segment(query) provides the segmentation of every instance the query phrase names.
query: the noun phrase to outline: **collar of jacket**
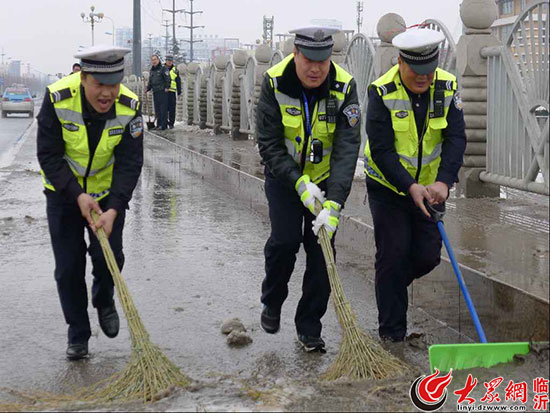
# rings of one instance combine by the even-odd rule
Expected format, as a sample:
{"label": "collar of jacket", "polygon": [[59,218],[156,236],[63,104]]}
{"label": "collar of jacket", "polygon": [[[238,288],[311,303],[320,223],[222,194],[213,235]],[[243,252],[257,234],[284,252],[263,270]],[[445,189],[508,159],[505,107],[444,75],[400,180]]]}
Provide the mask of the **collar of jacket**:
{"label": "collar of jacket", "polygon": [[83,87],[81,84],[80,89],[81,93],[82,111],[82,115],[84,119],[97,120],[108,120],[116,118],[116,111],[115,107],[116,103],[112,105],[108,112],[104,113],[100,113],[95,110],[90,104],[87,100],[85,96],[85,92]]}
{"label": "collar of jacket", "polygon": [[288,64],[285,69],[282,76],[278,79],[277,86],[280,91],[290,97],[300,99],[302,98],[302,90],[306,91],[306,94],[315,96],[319,100],[324,97],[328,96],[329,88],[328,79],[336,79],[336,70],[332,61],[330,64],[329,74],[323,83],[317,88],[308,90],[303,88],[300,81],[297,76],[294,58]]}
{"label": "collar of jacket", "polygon": [[151,71],[155,71],[159,70],[163,68],[163,65],[160,63],[156,65],[151,67]]}

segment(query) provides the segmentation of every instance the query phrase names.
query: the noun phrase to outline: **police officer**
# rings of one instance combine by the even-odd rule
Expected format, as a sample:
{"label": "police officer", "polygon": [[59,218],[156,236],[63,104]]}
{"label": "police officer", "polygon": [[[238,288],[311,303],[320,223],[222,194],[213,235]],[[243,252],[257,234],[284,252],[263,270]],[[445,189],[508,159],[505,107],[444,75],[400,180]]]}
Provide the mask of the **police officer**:
{"label": "police officer", "polygon": [[153,91],[153,100],[156,118],[157,118],[157,128],[161,130],[167,130],[168,102],[168,94],[171,82],[170,73],[167,67],[161,64],[160,57],[155,53],[151,58],[152,66],[150,70],[149,78],[147,88],[147,92],[151,90]]}
{"label": "police officer", "polygon": [[[81,58],[81,71],[68,76],[48,86],[38,119],[37,152],[44,184],[47,206],[47,217],[55,261],[55,277],[62,308],[68,326],[68,340],[67,357],[72,360],[83,358],[88,354],[88,342],[91,332],[87,309],[88,304],[85,278],[86,250],[90,254],[93,266],[92,304],[97,310],[101,330],[112,339],[119,332],[119,319],[113,298],[114,284],[95,233],[101,226],[108,236],[119,267],[123,267],[122,234],[126,210],[139,177],[143,161],[142,120],[137,96],[121,84],[124,71],[124,56],[131,50],[109,46],[94,46],[78,53],[75,57]],[[90,215],[93,209],[100,215],[95,226]],[[88,246],[83,235],[87,226],[89,241]]]}
{"label": "police officer", "polygon": [[171,55],[167,55],[165,65],[169,72],[171,80],[170,86],[168,94],[167,125],[169,129],[173,129],[175,121],[176,113],[176,102],[177,98],[181,93],[181,81],[178,70],[173,64],[173,58]]}
{"label": "police officer", "polygon": [[407,30],[393,38],[393,45],[399,49],[398,64],[370,85],[366,127],[368,142],[365,148],[366,183],[370,208],[373,220],[376,247],[375,268],[375,286],[378,309],[379,335],[385,340],[400,342],[405,339],[407,328],[408,286],[415,279],[428,273],[440,263],[441,237],[424,203],[443,208],[451,188],[457,180],[457,175],[462,163],[466,142],[463,112],[455,76],[437,67],[439,54],[439,45],[445,38],[440,32],[421,27]]}
{"label": "police officer", "polygon": [[[321,336],[321,319],[326,312],[330,289],[326,265],[316,234],[323,225],[332,237],[338,225],[340,212],[350,192],[360,144],[360,115],[355,81],[350,74],[330,60],[333,44],[332,36],[338,30],[321,27],[308,27],[292,31],[295,35],[295,51],[266,72],[257,110],[259,152],[265,167],[265,186],[271,224],[271,233],[264,250],[266,275],[262,285],[261,300],[264,306],[261,316],[261,326],[268,333],[274,334],[279,330],[281,308],[288,294],[288,281],[293,271],[297,253],[302,242],[307,256],[301,299],[296,312],[295,321],[299,341],[306,351],[324,351],[325,344]],[[316,200],[322,204],[322,210],[316,218],[314,210]]]}

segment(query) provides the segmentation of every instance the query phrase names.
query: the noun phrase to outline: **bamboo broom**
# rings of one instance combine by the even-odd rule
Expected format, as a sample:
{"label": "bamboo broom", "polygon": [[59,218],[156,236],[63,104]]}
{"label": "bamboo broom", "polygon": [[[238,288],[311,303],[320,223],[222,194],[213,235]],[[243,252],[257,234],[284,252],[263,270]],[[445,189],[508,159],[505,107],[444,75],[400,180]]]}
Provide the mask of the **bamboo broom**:
{"label": "bamboo broom", "polygon": [[[173,386],[184,387],[190,382],[180,371],[162,352],[151,340],[140,318],[125,281],[120,272],[108,240],[103,228],[98,228],[97,235],[108,267],[112,275],[118,296],[126,318],[131,337],[132,347],[131,359],[123,371],[117,373],[87,388],[81,390],[76,394],[79,400],[96,402],[125,401],[140,399],[144,402],[151,402],[163,397]],[[92,217],[95,224],[99,216],[92,210]]]}
{"label": "bamboo broom", "polygon": [[[353,380],[374,379],[382,379],[396,376],[409,369],[406,364],[383,349],[380,343],[364,332],[359,327],[354,313],[344,293],[339,275],[336,269],[335,261],[329,235],[324,227],[321,227],[318,235],[325,260],[331,288],[332,301],[342,330],[342,340],[338,356],[321,378],[325,380],[334,380],[343,377]],[[320,202],[316,201],[316,215],[323,209]]]}

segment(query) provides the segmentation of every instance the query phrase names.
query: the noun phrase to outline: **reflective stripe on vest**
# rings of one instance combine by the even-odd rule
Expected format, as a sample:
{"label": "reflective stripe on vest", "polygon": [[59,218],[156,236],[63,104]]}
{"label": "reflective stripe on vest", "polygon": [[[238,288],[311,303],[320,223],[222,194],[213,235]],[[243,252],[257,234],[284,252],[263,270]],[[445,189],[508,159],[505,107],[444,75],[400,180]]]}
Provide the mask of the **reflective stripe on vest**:
{"label": "reflective stripe on vest", "polygon": [[[293,53],[267,71],[282,117],[282,121],[284,128],[284,143],[290,156],[299,164],[301,163],[303,151],[306,150],[305,163],[303,173],[309,175],[312,182],[318,183],[330,176],[330,161],[336,124],[326,122],[326,98],[315,103],[311,120],[312,124],[312,136],[323,143],[323,157],[319,164],[310,163],[311,137],[308,141],[308,147],[304,149],[305,129],[304,108],[300,99],[291,97],[281,92],[278,88],[278,77],[282,76],[287,66],[293,58]],[[346,97],[352,77],[349,73],[336,64],[332,63],[336,70],[336,81],[343,85],[342,90],[330,89],[330,96],[336,100],[338,112]]]}
{"label": "reflective stripe on vest", "polygon": [[[422,142],[421,164],[419,166],[419,138],[411,102],[406,90],[402,84],[399,75],[399,67],[396,65],[368,87],[376,87],[382,98],[384,104],[390,113],[394,136],[395,148],[401,164],[413,178],[417,177],[419,167],[418,184],[429,185],[435,181],[441,159],[443,137],[442,132],[447,126],[446,118],[456,89],[456,79],[454,75],[438,68],[435,74],[433,82],[430,86],[429,115],[433,115],[433,94],[438,80],[444,82],[439,82],[439,86],[444,85],[444,116],[438,118],[428,117],[428,124]],[[370,152],[370,146],[368,140],[365,146],[365,171],[368,176],[396,192],[400,194],[405,195],[386,180],[383,174],[374,162]]]}
{"label": "reflective stripe on vest", "polygon": [[[63,157],[80,184],[97,201],[108,195],[111,186],[113,167],[115,161],[114,150],[121,140],[126,127],[136,114],[136,110],[129,107],[119,102],[119,100],[137,102],[138,97],[124,86],[120,84],[120,91],[115,104],[116,118],[107,120],[92,159],[90,160],[87,131],[82,112],[82,102],[80,78],[80,74],[75,74],[61,79],[48,87],[51,95],[57,117],[62,127],[63,139],[65,143],[65,153]],[[41,170],[44,186],[49,189],[55,191],[54,187]],[[62,93],[63,98],[59,99]]]}

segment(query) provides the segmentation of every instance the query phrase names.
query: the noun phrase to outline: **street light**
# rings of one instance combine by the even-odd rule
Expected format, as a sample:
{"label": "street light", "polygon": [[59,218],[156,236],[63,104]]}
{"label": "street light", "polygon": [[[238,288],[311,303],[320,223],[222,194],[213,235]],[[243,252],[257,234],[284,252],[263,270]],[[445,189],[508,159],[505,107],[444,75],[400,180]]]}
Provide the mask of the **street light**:
{"label": "street light", "polygon": [[113,19],[109,17],[104,15],[103,13],[99,13],[101,16],[102,17],[110,20],[112,24],[112,44],[114,47],[115,41],[115,27]]}
{"label": "street light", "polygon": [[92,47],[94,44],[94,25],[95,23],[99,23],[103,19],[104,15],[103,13],[96,13],[94,12],[95,8],[93,5],[90,7],[91,11],[87,17],[83,11],[80,15],[84,23],[91,23],[92,41]]}

